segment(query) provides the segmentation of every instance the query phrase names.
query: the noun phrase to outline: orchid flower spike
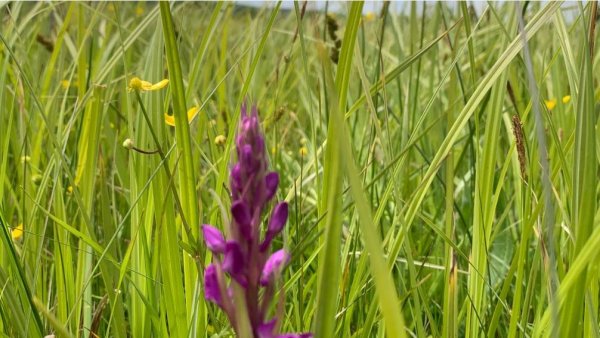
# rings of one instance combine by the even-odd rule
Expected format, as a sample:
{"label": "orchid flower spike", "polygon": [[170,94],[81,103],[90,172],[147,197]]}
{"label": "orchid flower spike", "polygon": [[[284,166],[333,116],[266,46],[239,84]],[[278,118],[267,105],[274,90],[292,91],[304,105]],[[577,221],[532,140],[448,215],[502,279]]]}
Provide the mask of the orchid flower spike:
{"label": "orchid flower spike", "polygon": [[[279,184],[279,175],[275,172],[269,172],[264,137],[260,129],[258,112],[255,106],[248,115],[245,104],[242,108],[238,135],[235,139],[235,143],[238,162],[233,165],[230,173],[231,209],[232,220],[227,238],[215,227],[206,224],[202,226],[202,231],[207,248],[214,254],[214,261],[206,269],[204,274],[205,298],[219,306],[226,314],[236,333],[240,333],[239,322],[250,322],[254,338],[312,338],[312,333],[293,334],[276,332],[284,313],[276,313],[275,317],[270,317],[269,308],[283,309],[284,306],[271,306],[284,269],[291,259],[290,255],[284,248],[270,254],[272,242],[283,230],[288,218],[288,204],[284,202],[272,203]],[[235,301],[232,290],[235,285],[244,292],[244,301]],[[262,218],[272,204],[273,206],[267,222],[261,222]],[[241,321],[238,317],[245,313],[249,319]],[[245,306],[245,311],[240,311],[235,306]],[[261,229],[261,224],[266,224],[266,229]],[[281,303],[284,297],[277,297]]]}

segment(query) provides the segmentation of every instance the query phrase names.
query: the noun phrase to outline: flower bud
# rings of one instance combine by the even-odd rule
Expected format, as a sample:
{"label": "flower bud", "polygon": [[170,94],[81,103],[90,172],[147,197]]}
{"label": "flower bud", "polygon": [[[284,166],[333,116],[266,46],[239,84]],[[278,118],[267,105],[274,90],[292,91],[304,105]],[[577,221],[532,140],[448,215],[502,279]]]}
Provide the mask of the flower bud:
{"label": "flower bud", "polygon": [[122,146],[130,150],[134,147],[134,143],[132,139],[128,138],[123,142]]}
{"label": "flower bud", "polygon": [[285,201],[277,205],[273,210],[268,226],[264,241],[261,244],[260,249],[263,253],[269,246],[272,240],[276,235],[280,233],[284,226],[287,220],[288,216],[288,205]]}
{"label": "flower bud", "polygon": [[214,141],[215,145],[219,146],[223,146],[226,142],[226,137],[223,135],[219,135],[215,137]]}
{"label": "flower bud", "polygon": [[208,248],[214,253],[223,253],[225,249],[225,240],[223,236],[219,230],[214,227],[206,224],[202,226],[202,230],[205,242]]}
{"label": "flower bud", "polygon": [[290,257],[288,253],[282,249],[277,251],[270,256],[265,264],[264,268],[261,275],[260,280],[261,285],[266,286],[271,283],[274,279],[280,275],[283,268],[289,261]]}
{"label": "flower bud", "polygon": [[205,294],[206,299],[215,303],[219,305],[221,304],[221,293],[218,278],[216,265],[211,264],[206,267],[204,278]]}

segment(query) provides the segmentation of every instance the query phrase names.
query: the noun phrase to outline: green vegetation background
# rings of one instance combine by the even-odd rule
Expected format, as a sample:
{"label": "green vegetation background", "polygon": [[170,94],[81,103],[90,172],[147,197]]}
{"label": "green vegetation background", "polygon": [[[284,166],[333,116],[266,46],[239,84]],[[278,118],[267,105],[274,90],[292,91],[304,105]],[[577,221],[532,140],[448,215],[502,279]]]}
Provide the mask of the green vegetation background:
{"label": "green vegetation background", "polygon": [[[11,337],[38,337],[53,333],[58,337],[226,337],[234,334],[223,313],[203,299],[202,270],[211,259],[199,235],[199,226],[206,222],[226,230],[229,219],[228,173],[242,102],[258,105],[272,167],[282,177],[277,198],[290,202],[290,217],[282,240],[274,244],[293,253],[280,290],[287,299],[282,331],[313,331],[317,337],[586,336],[599,336],[599,177],[600,139],[597,128],[600,102],[597,3],[491,3],[477,16],[465,2],[453,7],[443,3],[411,4],[406,14],[388,13],[386,4],[380,13],[363,13],[361,2],[347,3],[344,13],[306,12],[300,2],[290,12],[279,8],[246,9],[226,3],[2,2],[0,40],[0,335]],[[128,84],[134,76],[154,84],[168,78],[168,86],[157,91],[129,91]],[[180,123],[192,107],[199,108],[188,124]],[[165,114],[174,115],[175,127],[165,123]]]}

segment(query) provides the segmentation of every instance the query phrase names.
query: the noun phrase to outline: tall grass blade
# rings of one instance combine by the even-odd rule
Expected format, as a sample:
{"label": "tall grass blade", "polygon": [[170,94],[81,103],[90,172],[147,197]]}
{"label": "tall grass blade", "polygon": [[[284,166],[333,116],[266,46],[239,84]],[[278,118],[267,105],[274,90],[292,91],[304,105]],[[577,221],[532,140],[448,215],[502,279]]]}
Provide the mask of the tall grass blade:
{"label": "tall grass blade", "polygon": [[[571,223],[574,227],[575,244],[570,253],[571,259],[576,259],[588,241],[593,231],[597,227],[594,223],[596,211],[596,191],[591,187],[596,187],[598,181],[596,145],[596,125],[597,117],[595,113],[592,55],[589,44],[594,41],[588,41],[586,33],[590,32],[592,37],[596,34],[589,27],[595,27],[591,24],[582,30],[583,40],[581,55],[579,90],[577,100],[575,138],[573,178],[572,218]],[[597,291],[593,292],[592,285],[598,281],[595,277],[587,278],[598,274],[596,269],[585,270],[580,273],[572,288],[566,296],[567,300],[560,312],[560,335],[567,335],[582,336],[585,332],[589,335],[593,330],[590,321],[597,323],[597,315],[585,310],[590,306],[597,311],[597,299],[590,304],[590,299],[585,297],[589,292],[592,297],[597,296]],[[587,22],[592,22],[596,20],[596,8],[595,3],[590,3],[588,7],[590,12]],[[582,20],[582,25],[586,21]]]}
{"label": "tall grass blade", "polygon": [[[168,65],[174,115],[176,127],[175,131],[180,162],[179,167],[179,182],[183,212],[182,219],[192,231],[191,234],[183,233],[182,238],[184,242],[193,242],[198,239],[200,206],[196,190],[196,185],[194,159],[192,154],[190,130],[186,113],[188,109],[186,102],[180,56],[169,2],[160,2],[160,11],[165,43],[166,58]],[[183,304],[175,304],[175,314],[177,330],[184,330],[181,326],[183,317],[187,317],[187,322],[192,324],[192,331],[201,330],[203,325],[195,321],[204,317],[204,301],[196,303],[193,292],[199,275],[194,259],[184,254],[183,263],[185,294],[185,307],[181,308]],[[178,282],[177,275],[173,269],[178,267],[172,267],[170,273],[174,283]],[[192,318],[191,313],[199,313],[196,317]],[[174,229],[168,231],[175,235]],[[170,255],[175,255],[176,251],[172,251]],[[173,244],[176,240],[175,238],[171,238]],[[177,287],[176,283],[169,287]],[[196,304],[197,310],[192,308]],[[167,228],[171,224],[165,224]]]}
{"label": "tall grass blade", "polygon": [[[342,161],[340,143],[334,141],[343,136],[340,132],[339,127],[331,117],[338,111],[345,111],[347,94],[352,64],[352,59],[363,3],[354,1],[351,6],[340,54],[338,67],[334,85],[332,80],[331,69],[324,68],[325,79],[324,84],[327,94],[326,103],[330,118],[328,122],[327,137],[329,141],[325,151],[322,199],[319,208],[319,214],[325,217],[324,222],[321,228],[324,232],[324,237],[321,242],[323,247],[319,261],[319,271],[317,288],[317,306],[315,316],[314,333],[317,338],[331,337],[335,335],[335,314],[338,298],[338,286],[340,275],[340,249],[341,219],[342,207],[340,195],[342,190],[342,177],[339,173],[342,167]],[[328,57],[323,49],[321,55],[324,65],[328,64]]]}

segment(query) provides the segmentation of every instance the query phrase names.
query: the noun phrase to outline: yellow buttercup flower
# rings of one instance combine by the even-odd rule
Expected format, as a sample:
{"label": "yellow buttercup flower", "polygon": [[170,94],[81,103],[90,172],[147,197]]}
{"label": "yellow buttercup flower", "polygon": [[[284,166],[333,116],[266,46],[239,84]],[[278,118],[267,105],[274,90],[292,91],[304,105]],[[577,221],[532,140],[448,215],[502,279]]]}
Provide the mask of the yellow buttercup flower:
{"label": "yellow buttercup flower", "polygon": [[12,239],[15,240],[16,240],[22,237],[23,233],[23,225],[21,222],[17,227],[12,229],[11,234]]}
{"label": "yellow buttercup flower", "polygon": [[219,135],[215,137],[214,143],[218,146],[223,146],[226,142],[226,137],[223,135]]}
{"label": "yellow buttercup flower", "polygon": [[[191,123],[195,117],[196,117],[199,112],[199,107],[195,106],[191,108],[187,111],[187,112],[188,123]],[[171,126],[175,126],[175,120],[174,115],[169,115],[165,113],[164,115],[166,124]]]}
{"label": "yellow buttercup flower", "polygon": [[571,96],[569,95],[567,95],[562,98],[562,102],[565,104],[569,103],[571,99]]}
{"label": "yellow buttercup flower", "polygon": [[164,79],[157,83],[153,84],[147,81],[141,80],[141,79],[137,77],[133,77],[130,81],[128,87],[129,91],[135,90],[140,91],[153,91],[161,89],[167,86],[169,82],[169,80],[168,79]]}
{"label": "yellow buttercup flower", "polygon": [[140,17],[141,16],[144,14],[144,8],[142,4],[143,3],[138,3],[138,5],[136,7],[135,12],[136,16]]}
{"label": "yellow buttercup flower", "polygon": [[546,105],[547,109],[551,111],[556,107],[557,101],[556,99],[553,99],[549,100],[544,100]]}
{"label": "yellow buttercup flower", "polygon": [[370,11],[364,15],[364,21],[369,22],[374,20],[376,16],[374,12]]}
{"label": "yellow buttercup flower", "polygon": [[301,157],[305,157],[308,153],[308,149],[304,146],[299,149],[299,154]]}
{"label": "yellow buttercup flower", "polygon": [[62,87],[64,90],[68,89],[71,85],[69,80],[61,80],[60,83]]}

